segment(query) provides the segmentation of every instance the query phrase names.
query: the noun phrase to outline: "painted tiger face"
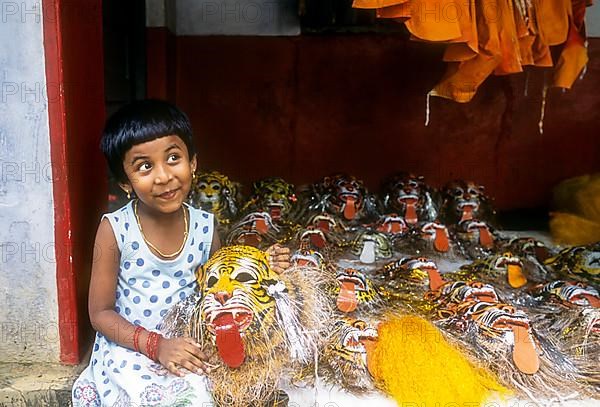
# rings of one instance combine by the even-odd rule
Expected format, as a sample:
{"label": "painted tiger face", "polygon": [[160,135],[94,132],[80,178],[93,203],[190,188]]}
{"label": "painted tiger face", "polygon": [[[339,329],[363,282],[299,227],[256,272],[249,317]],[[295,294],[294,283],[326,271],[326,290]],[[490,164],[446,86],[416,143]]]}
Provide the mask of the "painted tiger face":
{"label": "painted tiger face", "polygon": [[504,245],[508,250],[520,256],[532,256],[540,262],[543,262],[551,256],[551,254],[547,246],[543,242],[531,237],[515,237],[517,238],[512,238],[507,242]]}
{"label": "painted tiger face", "polygon": [[352,244],[351,249],[352,253],[359,257],[362,263],[372,263],[377,260],[390,258],[392,255],[392,244],[388,237],[384,233],[373,231],[363,231],[357,235]]}
{"label": "painted tiger face", "polygon": [[320,230],[324,233],[329,233],[333,231],[338,227],[337,223],[334,218],[330,215],[324,212],[315,215],[311,217],[307,223],[308,226],[311,226],[316,229]]}
{"label": "painted tiger face", "polygon": [[376,227],[378,232],[385,233],[394,236],[401,236],[405,235],[408,231],[408,227],[407,223],[404,218],[394,213],[381,217],[377,223]]}
{"label": "painted tiger face", "polygon": [[441,298],[444,302],[458,304],[476,302],[499,303],[499,298],[495,289],[492,285],[476,281],[468,282],[460,281],[446,283],[440,290]]}
{"label": "painted tiger face", "polygon": [[377,341],[378,335],[376,328],[363,320],[351,318],[341,318],[334,323],[329,339],[329,343],[325,350],[324,355],[326,363],[330,366],[333,371],[333,378],[341,382],[342,386],[348,389],[359,389],[364,390],[373,388],[372,380],[367,368],[367,352],[366,343]]}
{"label": "painted tiger face", "polygon": [[320,229],[316,228],[313,226],[309,226],[299,232],[299,239],[298,239],[301,243],[305,243],[309,247],[313,247],[318,250],[323,249],[327,246],[328,242],[327,234]]}
{"label": "painted tiger face", "polygon": [[489,205],[489,199],[484,193],[484,187],[471,181],[456,180],[450,183],[444,188],[444,215],[448,224],[456,224],[462,221],[477,219],[485,221],[489,221],[488,216],[493,215],[493,211]]}
{"label": "painted tiger face", "polygon": [[536,342],[533,337],[529,318],[523,311],[519,310],[508,304],[480,302],[472,305],[465,313],[465,317],[474,322],[480,335],[478,342],[489,351],[496,354],[504,354],[512,351],[512,361],[522,373],[533,374],[539,370],[540,362]]}
{"label": "painted tiger face", "polygon": [[308,266],[323,270],[325,262],[323,255],[317,251],[310,249],[299,249],[293,253],[290,259],[290,263],[295,266]]}
{"label": "painted tiger face", "polygon": [[336,273],[337,284],[333,289],[332,295],[336,298],[336,303],[337,307],[340,311],[349,313],[354,311],[359,307],[368,309],[376,306],[380,304],[381,298],[371,281],[364,273],[358,270],[350,268],[340,268]]}
{"label": "painted tiger face", "polygon": [[585,279],[595,284],[600,284],[600,243],[596,243],[588,246],[578,246],[564,249],[554,256],[546,260],[544,264],[551,267],[557,272],[580,279]]}
{"label": "painted tiger face", "polygon": [[266,212],[251,212],[245,216],[231,227],[226,239],[227,245],[247,245],[257,247],[263,247],[272,244],[276,239],[276,235],[280,229],[273,221],[270,215]]}
{"label": "painted tiger face", "polygon": [[221,222],[232,219],[237,214],[239,206],[239,184],[233,182],[226,176],[216,171],[199,174],[193,181],[192,186],[191,201],[194,206],[199,207],[216,215],[217,219]]}
{"label": "painted tiger face", "polygon": [[560,302],[566,305],[572,304],[573,305],[584,307],[600,308],[600,293],[593,287],[584,283],[558,280],[539,286],[534,290],[533,295],[544,298],[556,299]]}
{"label": "painted tiger face", "polygon": [[432,221],[437,218],[439,209],[435,204],[432,195],[432,190],[424,183],[424,177],[406,173],[400,173],[389,180],[385,185],[383,189],[384,193],[384,206],[387,211],[391,211],[399,213],[406,221],[409,225],[414,225],[422,221]]}
{"label": "painted tiger face", "polygon": [[261,180],[254,183],[253,188],[253,197],[254,205],[268,212],[275,223],[289,215],[295,205],[297,199],[295,193],[295,186],[287,182],[281,178],[274,177]]}
{"label": "painted tiger face", "polygon": [[175,305],[166,316],[165,334],[172,336],[189,335],[198,341],[213,368],[207,374],[215,404],[240,406],[261,405],[272,398],[277,391],[283,372],[294,372],[314,359],[314,352],[322,341],[330,308],[325,293],[320,289],[323,285],[320,271],[307,267],[290,269],[284,274],[276,274],[269,266],[267,253],[248,246],[230,246],[221,248],[202,266],[197,269],[198,293]]}
{"label": "painted tiger face", "polygon": [[420,236],[424,241],[429,243],[430,247],[435,251],[441,253],[445,253],[450,251],[452,243],[450,237],[450,235],[446,226],[436,221],[432,222],[423,223],[420,230]]}
{"label": "painted tiger face", "polygon": [[496,238],[491,227],[488,223],[474,219],[469,220],[464,220],[459,222],[455,227],[455,231],[458,238],[463,244],[476,247],[482,253],[489,254],[495,245]]}
{"label": "painted tiger face", "polygon": [[346,220],[353,220],[357,218],[364,207],[366,192],[363,182],[350,175],[342,174],[338,174],[331,177],[325,177],[322,182],[323,186],[329,193],[329,205],[331,213],[342,214]]}
{"label": "painted tiger face", "polygon": [[523,273],[523,264],[520,258],[515,256],[510,252],[505,252],[503,253],[489,256],[484,259],[476,261],[470,264],[461,267],[459,271],[474,275],[483,274],[487,274],[493,276],[506,276],[509,285],[514,288],[519,288],[523,286],[527,283],[527,279]]}
{"label": "painted tiger face", "polygon": [[221,249],[211,257],[207,263],[202,267],[202,272],[197,277],[198,283],[202,290],[203,296],[201,307],[202,317],[207,323],[208,330],[218,342],[220,337],[227,334],[241,338],[249,335],[255,335],[267,327],[273,324],[275,301],[267,293],[267,288],[277,283],[278,277],[270,268],[266,254],[258,249],[248,246],[229,246]]}
{"label": "painted tiger face", "polygon": [[465,313],[466,316],[476,322],[485,335],[502,340],[506,343],[512,346],[515,338],[508,335],[513,332],[512,327],[517,326],[523,327],[528,331],[530,328],[530,321],[526,314],[522,311],[517,309],[510,305],[499,303],[478,302],[473,304]]}
{"label": "painted tiger face", "polygon": [[406,257],[385,265],[383,268],[385,274],[388,279],[395,279],[400,278],[405,279],[426,285],[429,281],[431,273],[438,273],[438,267],[434,261],[424,257]]}

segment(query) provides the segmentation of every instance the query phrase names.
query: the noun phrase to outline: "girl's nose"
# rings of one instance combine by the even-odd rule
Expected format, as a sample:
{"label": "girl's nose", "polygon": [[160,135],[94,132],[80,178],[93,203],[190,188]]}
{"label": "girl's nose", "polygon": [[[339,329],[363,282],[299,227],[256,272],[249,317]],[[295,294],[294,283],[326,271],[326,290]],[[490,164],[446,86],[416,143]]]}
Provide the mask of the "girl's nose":
{"label": "girl's nose", "polygon": [[154,168],[156,168],[155,177],[155,183],[159,184],[164,183],[166,183],[173,177],[167,166],[162,165],[158,165]]}

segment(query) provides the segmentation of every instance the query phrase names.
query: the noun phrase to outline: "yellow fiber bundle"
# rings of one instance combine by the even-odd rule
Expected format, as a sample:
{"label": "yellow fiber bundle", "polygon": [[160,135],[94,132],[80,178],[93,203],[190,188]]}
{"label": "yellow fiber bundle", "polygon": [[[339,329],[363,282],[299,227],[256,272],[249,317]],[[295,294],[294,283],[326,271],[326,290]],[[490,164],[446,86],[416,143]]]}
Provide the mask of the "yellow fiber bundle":
{"label": "yellow fiber bundle", "polygon": [[553,197],[556,212],[553,213],[550,222],[550,229],[556,244],[577,245],[586,245],[600,240],[600,173],[572,178],[564,181],[555,187]]}
{"label": "yellow fiber bundle", "polygon": [[393,317],[378,326],[378,341],[368,350],[368,362],[369,370],[381,388],[393,397],[400,405],[410,403],[421,406],[450,405],[464,405],[476,403],[481,404],[490,396],[492,391],[507,392],[488,371],[472,366],[461,353],[447,342],[436,327],[424,319],[414,316]]}

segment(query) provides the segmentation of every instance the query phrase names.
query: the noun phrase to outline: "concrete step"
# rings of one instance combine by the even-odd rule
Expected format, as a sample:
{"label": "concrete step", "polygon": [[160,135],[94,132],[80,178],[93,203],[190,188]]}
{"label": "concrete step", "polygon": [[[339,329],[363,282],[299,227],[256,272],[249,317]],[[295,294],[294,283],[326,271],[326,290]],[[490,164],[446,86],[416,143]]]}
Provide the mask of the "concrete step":
{"label": "concrete step", "polygon": [[67,366],[56,364],[32,363],[0,363],[0,407],[64,407],[71,406],[71,389],[74,381],[85,366]]}

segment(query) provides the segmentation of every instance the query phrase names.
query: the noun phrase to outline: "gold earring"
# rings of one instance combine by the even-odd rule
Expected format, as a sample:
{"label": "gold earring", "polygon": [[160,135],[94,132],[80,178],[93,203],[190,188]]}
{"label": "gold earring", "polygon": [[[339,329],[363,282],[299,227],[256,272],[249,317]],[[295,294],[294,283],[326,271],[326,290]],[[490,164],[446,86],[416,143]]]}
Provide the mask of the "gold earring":
{"label": "gold earring", "polygon": [[127,191],[127,198],[130,199],[131,199],[131,193],[128,189]]}

